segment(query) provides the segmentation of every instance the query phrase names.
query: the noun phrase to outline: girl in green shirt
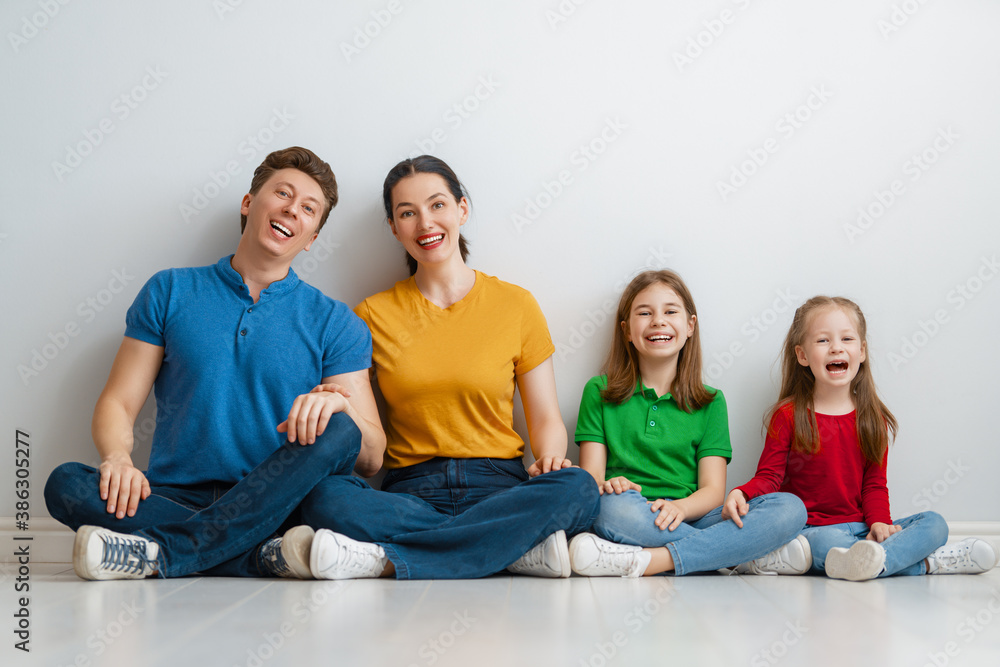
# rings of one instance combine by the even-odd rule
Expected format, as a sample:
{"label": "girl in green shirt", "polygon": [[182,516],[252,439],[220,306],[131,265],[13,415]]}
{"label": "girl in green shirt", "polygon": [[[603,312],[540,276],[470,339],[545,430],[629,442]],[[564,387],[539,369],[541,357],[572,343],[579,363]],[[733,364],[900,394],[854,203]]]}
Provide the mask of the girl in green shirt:
{"label": "girl in green shirt", "polygon": [[722,392],[702,384],[701,349],[696,309],[689,291],[678,274],[663,270],[640,273],[626,288],[618,305],[613,341],[602,375],[591,379],[584,389],[575,438],[581,449],[580,465],[594,477],[602,495],[600,513],[591,533],[580,534],[570,542],[571,569],[584,576],[637,576],[672,572],[679,575],[737,566],[742,573],[801,574],[812,564],[807,541],[795,537],[807,521],[804,505],[794,494],[772,493],[753,499],[741,527],[721,517],[726,489],[726,467],[731,457],[726,403]]}

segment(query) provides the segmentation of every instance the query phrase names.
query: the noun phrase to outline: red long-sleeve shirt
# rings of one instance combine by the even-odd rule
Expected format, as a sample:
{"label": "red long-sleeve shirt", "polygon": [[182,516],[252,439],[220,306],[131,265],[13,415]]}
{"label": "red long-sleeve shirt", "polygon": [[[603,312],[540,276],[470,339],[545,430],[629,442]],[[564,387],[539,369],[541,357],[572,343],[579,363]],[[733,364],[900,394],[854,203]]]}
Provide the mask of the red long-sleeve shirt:
{"label": "red long-sleeve shirt", "polygon": [[859,446],[856,427],[856,412],[833,416],[816,413],[821,446],[816,454],[807,454],[791,450],[794,421],[792,406],[788,404],[780,408],[773,417],[754,478],[738,488],[750,498],[777,491],[793,493],[803,501],[808,513],[808,525],[815,526],[864,521],[870,526],[877,522],[891,524],[891,519],[886,478],[887,452],[879,466],[866,461]]}

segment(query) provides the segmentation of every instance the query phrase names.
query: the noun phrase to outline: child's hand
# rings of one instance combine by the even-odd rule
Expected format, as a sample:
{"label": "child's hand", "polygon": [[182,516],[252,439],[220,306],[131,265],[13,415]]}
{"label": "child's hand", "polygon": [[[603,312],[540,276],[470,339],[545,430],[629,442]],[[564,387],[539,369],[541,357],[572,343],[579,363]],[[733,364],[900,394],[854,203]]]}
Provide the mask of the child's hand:
{"label": "child's hand", "polygon": [[634,490],[641,493],[641,486],[632,482],[623,476],[618,476],[605,481],[599,488],[600,494],[611,493],[620,494],[629,490]]}
{"label": "child's hand", "polygon": [[866,539],[875,541],[880,543],[887,539],[890,536],[902,530],[901,526],[877,522],[872,524],[870,532],[868,534]]}
{"label": "child's hand", "polygon": [[741,517],[746,515],[749,509],[746,494],[738,489],[734,489],[728,496],[725,501],[721,515],[722,520],[730,519],[740,528],[744,527]]}
{"label": "child's hand", "polygon": [[573,467],[573,463],[570,459],[557,456],[543,456],[542,458],[535,461],[527,470],[529,477],[533,477],[553,471]]}
{"label": "child's hand", "polygon": [[661,530],[666,529],[672,531],[678,527],[683,521],[686,516],[686,514],[682,507],[666,499],[659,499],[650,503],[650,510],[653,512],[659,512],[659,516],[655,520],[655,525]]}

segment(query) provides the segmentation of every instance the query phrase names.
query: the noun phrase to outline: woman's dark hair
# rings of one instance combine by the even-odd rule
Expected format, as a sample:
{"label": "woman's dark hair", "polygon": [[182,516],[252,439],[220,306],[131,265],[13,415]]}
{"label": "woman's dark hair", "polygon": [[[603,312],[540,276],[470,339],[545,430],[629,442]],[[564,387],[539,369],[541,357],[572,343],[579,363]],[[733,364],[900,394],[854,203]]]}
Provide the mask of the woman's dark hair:
{"label": "woman's dark hair", "polygon": [[[427,154],[401,161],[390,170],[385,179],[383,187],[383,203],[387,220],[393,220],[392,207],[392,190],[395,185],[405,178],[418,173],[427,173],[436,174],[442,177],[456,202],[460,201],[464,197],[469,198],[467,192],[455,173],[445,162],[438,158]],[[459,238],[459,249],[463,262],[468,257],[468,241],[460,233]],[[407,251],[406,260],[410,275],[414,275],[417,269],[417,262]]]}

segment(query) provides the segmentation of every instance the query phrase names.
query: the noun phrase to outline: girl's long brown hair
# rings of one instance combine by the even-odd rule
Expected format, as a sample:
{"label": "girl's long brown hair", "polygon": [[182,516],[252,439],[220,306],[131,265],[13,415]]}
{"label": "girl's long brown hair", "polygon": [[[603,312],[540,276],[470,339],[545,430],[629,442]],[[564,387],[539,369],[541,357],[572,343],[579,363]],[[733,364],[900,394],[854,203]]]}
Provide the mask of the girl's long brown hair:
{"label": "girl's long brown hair", "polygon": [[[820,444],[813,399],[815,378],[810,368],[798,363],[795,348],[804,342],[812,315],[824,308],[839,307],[855,320],[861,342],[867,352],[866,321],[860,308],[851,300],[841,297],[816,296],[810,299],[797,309],[784,343],[782,354],[782,379],[779,399],[767,413],[766,424],[770,423],[773,416],[783,406],[790,404],[793,410],[794,431],[792,447],[795,451],[813,454],[818,451]],[[866,460],[872,463],[881,464],[890,441],[895,439],[898,426],[896,418],[878,396],[866,353],[866,360],[862,362],[850,388],[855,403],[856,427],[860,448]]]}
{"label": "girl's long brown hair", "polygon": [[[608,376],[608,384],[601,394],[604,401],[620,405],[632,397],[639,379],[638,355],[634,347],[626,338],[622,323],[627,326],[634,300],[641,291],[654,284],[662,284],[670,288],[682,299],[687,318],[697,314],[690,292],[678,274],[670,270],[644,271],[636,276],[623,291],[617,310],[611,347],[601,372]],[[670,390],[678,406],[683,410],[690,413],[710,403],[715,397],[703,386],[700,335],[700,328],[696,319],[694,330],[679,353],[677,373]]]}

